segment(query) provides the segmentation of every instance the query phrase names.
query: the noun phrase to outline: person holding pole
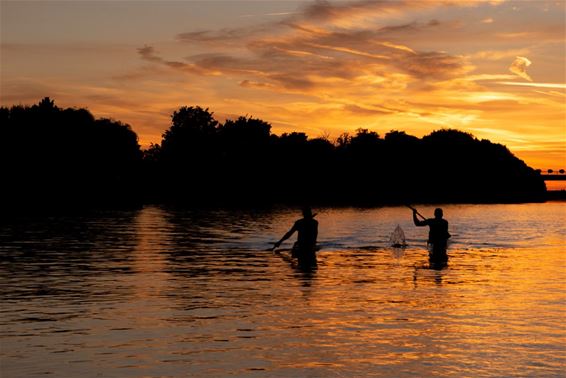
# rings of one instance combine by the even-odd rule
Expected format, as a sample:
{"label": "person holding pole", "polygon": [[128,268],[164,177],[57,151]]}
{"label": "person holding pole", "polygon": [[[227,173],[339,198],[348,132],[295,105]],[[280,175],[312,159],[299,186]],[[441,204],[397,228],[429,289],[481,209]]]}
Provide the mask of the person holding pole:
{"label": "person holding pole", "polygon": [[[413,211],[413,222],[417,227],[429,226],[429,231],[428,244],[432,246],[429,255],[431,262],[438,263],[446,263],[448,259],[447,251],[447,241],[451,236],[448,231],[448,221],[443,218],[443,210],[440,208],[436,208],[434,212],[434,218],[427,219],[423,216],[414,208],[410,207]],[[417,219],[417,215],[423,219],[421,220]]]}

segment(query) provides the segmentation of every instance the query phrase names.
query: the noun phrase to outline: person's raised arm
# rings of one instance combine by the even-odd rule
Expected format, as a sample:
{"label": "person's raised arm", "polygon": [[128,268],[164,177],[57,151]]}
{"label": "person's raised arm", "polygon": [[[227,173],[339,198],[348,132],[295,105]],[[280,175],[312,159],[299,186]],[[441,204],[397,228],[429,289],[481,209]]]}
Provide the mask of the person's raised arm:
{"label": "person's raised arm", "polygon": [[428,223],[424,220],[422,221],[417,218],[417,210],[415,209],[413,209],[413,221],[416,227],[417,226],[426,226],[427,224]]}
{"label": "person's raised arm", "polygon": [[296,227],[296,222],[291,229],[277,242],[274,244],[274,248],[272,249],[278,248],[281,244],[283,242],[292,236],[295,231],[297,230]]}

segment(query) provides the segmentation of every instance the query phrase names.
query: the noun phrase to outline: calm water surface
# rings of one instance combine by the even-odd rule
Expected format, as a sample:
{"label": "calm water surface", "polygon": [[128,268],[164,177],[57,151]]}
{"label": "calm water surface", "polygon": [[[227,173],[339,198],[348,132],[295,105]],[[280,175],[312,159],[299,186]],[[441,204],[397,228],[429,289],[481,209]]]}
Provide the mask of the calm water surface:
{"label": "calm water surface", "polygon": [[[299,213],[291,208],[266,211],[192,211],[149,206],[139,211],[107,212],[84,216],[21,219],[0,225],[0,297],[1,377],[55,376],[60,377],[529,377],[559,377],[565,375],[566,335],[564,323],[566,304],[566,203],[444,206],[445,216],[450,221],[452,237],[449,266],[441,270],[428,269],[425,242],[428,229],[413,227],[409,209],[392,207],[369,209],[317,209],[320,228],[319,270],[309,273],[298,271],[286,258],[264,250],[291,226]],[[410,246],[403,250],[388,247],[389,236],[398,223],[405,231]],[[421,213],[432,214],[432,207],[421,207]]]}

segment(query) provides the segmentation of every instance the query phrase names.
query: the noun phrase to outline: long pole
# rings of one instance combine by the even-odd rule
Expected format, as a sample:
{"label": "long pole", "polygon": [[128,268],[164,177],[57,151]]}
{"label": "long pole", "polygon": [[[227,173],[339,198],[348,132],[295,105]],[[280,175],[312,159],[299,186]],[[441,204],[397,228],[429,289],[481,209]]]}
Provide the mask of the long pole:
{"label": "long pole", "polygon": [[416,212],[416,214],[422,218],[424,220],[428,219],[421,214],[413,207],[409,205],[406,205],[407,207]]}

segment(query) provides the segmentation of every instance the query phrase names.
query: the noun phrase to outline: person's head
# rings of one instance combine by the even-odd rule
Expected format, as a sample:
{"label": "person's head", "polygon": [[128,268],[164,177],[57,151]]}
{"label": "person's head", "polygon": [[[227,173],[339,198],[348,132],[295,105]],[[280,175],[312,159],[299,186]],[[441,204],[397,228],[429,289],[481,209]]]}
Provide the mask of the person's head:
{"label": "person's head", "polygon": [[302,213],[304,218],[312,218],[312,211],[310,207],[311,206],[304,206],[302,209]]}
{"label": "person's head", "polygon": [[440,219],[443,217],[443,210],[440,208],[436,208],[434,212],[434,214],[435,218]]}

